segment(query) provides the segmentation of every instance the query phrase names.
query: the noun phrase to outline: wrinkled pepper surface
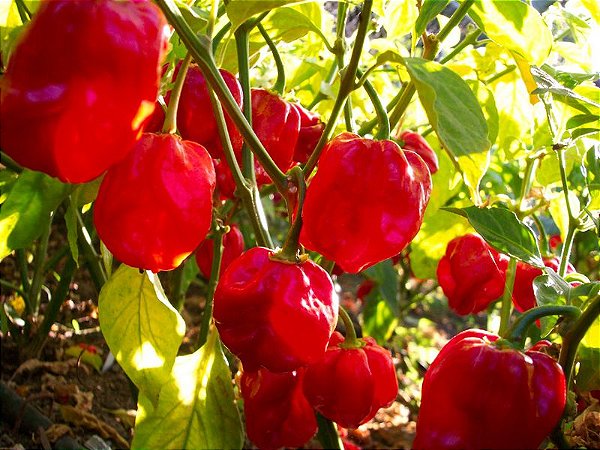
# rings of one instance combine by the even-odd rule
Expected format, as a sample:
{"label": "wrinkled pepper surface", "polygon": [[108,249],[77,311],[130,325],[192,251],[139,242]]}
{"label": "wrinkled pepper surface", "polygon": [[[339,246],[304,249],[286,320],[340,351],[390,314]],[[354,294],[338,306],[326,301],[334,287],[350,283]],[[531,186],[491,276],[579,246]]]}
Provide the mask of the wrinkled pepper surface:
{"label": "wrinkled pepper surface", "polygon": [[536,449],[557,424],[564,410],[566,399],[565,377],[561,368],[550,356],[535,350],[520,351],[499,340],[498,335],[482,330],[472,329],[460,333],[451,339],[442,349],[427,371],[422,385],[422,400],[417,423],[416,437],[413,446],[416,449]]}

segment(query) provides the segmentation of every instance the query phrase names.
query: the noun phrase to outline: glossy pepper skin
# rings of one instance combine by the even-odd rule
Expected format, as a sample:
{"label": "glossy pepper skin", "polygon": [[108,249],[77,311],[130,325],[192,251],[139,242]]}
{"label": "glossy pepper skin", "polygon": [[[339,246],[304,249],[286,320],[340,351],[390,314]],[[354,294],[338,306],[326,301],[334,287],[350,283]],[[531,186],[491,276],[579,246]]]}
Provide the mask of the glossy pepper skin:
{"label": "glossy pepper skin", "polygon": [[362,348],[344,348],[339,346],[345,340],[339,332],[335,332],[331,338],[326,354],[317,362],[307,367],[304,383],[304,392],[310,404],[323,415],[345,428],[355,428],[373,418],[380,408],[389,406],[396,398],[398,390],[398,384],[395,369],[389,351],[377,345],[374,339],[369,337],[361,339],[365,344]]}
{"label": "glossy pepper skin", "polygon": [[300,126],[298,138],[294,151],[293,160],[302,164],[306,163],[323,133],[325,126],[318,115],[308,110],[301,105],[293,102],[292,105],[297,111],[300,117]]}
{"label": "glossy pepper skin", "polygon": [[499,336],[482,330],[472,329],[458,334],[445,345],[427,371],[422,385],[422,399],[413,449],[532,449],[537,448],[554,427],[562,415],[566,399],[565,377],[560,366],[549,355],[536,351],[522,352],[513,348],[497,345]]}
{"label": "glossy pepper skin", "polygon": [[297,264],[286,263],[272,259],[273,251],[262,247],[254,247],[233,261],[221,276],[214,297],[214,319],[223,343],[241,360],[246,370],[255,371],[262,367],[274,372],[292,371],[315,361],[323,355],[337,321],[338,298],[329,275],[319,266],[310,260]]}
{"label": "glossy pepper skin", "polygon": [[[178,131],[184,139],[195,141],[206,148],[213,158],[224,158],[221,140],[218,134],[218,129],[212,106],[206,81],[199,67],[195,64],[191,64],[186,75],[179,102],[177,118]],[[229,90],[238,106],[242,107],[242,88],[236,76],[221,68],[220,72]],[[239,156],[243,142],[242,136],[227,113],[224,112],[228,133],[235,153]],[[175,72],[174,77],[178,74],[179,66]]]}
{"label": "glossy pepper skin", "polygon": [[[252,89],[251,93],[252,111],[252,127],[261,142],[277,166],[284,172],[290,169],[300,128],[300,115],[294,106],[276,94],[264,89]],[[261,166],[257,163],[256,174],[258,185],[270,183],[270,179]]]}
{"label": "glossy pepper skin", "polygon": [[508,258],[500,254],[488,245],[479,235],[471,234],[466,235],[455,238],[448,243],[445,254],[439,262],[437,269],[438,282],[447,298],[451,309],[461,315],[474,314],[485,310],[491,302],[501,297],[504,291]]}
{"label": "glossy pepper skin", "polygon": [[91,2],[87,0],[57,0],[43,2],[24,33],[10,59],[1,90],[0,123],[0,138],[2,149],[24,167],[44,172],[65,182],[77,183],[89,181],[99,176],[110,166],[124,157],[133,147],[140,135],[142,122],[152,113],[158,92],[161,64],[167,46],[168,28],[165,18],[156,5],[146,0],[128,1],[102,0]]}
{"label": "glossy pepper skin", "polygon": [[[537,306],[535,295],[533,289],[533,283],[536,277],[542,275],[542,270],[519,261],[517,264],[515,279],[513,290],[513,303],[515,307],[519,312],[523,312]],[[557,256],[552,258],[544,258],[544,265],[551,268],[556,272],[559,270],[560,260]],[[575,268],[569,263],[567,267],[567,273],[575,272]]]}
{"label": "glossy pepper skin", "polygon": [[[242,234],[237,225],[231,224],[228,232],[223,237],[223,250],[220,267],[220,275],[229,266],[232,261],[243,253],[244,249],[244,239]],[[201,275],[208,279],[210,277],[213,259],[213,239],[205,239],[196,250],[195,254],[195,258]]]}
{"label": "glossy pepper skin", "polygon": [[215,184],[214,168],[208,152],[200,145],[190,141],[184,141],[176,135],[145,133],[133,150],[124,160],[110,168],[102,181],[94,207],[94,222],[100,238],[116,258],[127,265],[156,272],[175,268],[189,255],[193,252],[206,235],[210,227],[212,214],[212,201]]}
{"label": "glossy pepper skin", "polygon": [[400,139],[404,142],[402,146],[403,149],[412,151],[418,154],[426,163],[432,175],[439,170],[439,166],[438,159],[436,154],[428,143],[420,134],[407,130],[400,134]]}
{"label": "glossy pepper skin", "polygon": [[254,372],[244,371],[240,380],[242,396],[244,400],[244,410],[246,421],[246,431],[249,439],[261,449],[276,449],[282,447],[301,447],[317,432],[317,425],[314,411],[303,394],[302,385],[304,374],[304,368],[293,372],[277,373],[270,372],[264,368]]}
{"label": "glossy pepper skin", "polygon": [[345,132],[339,135],[326,145],[320,158],[317,173],[309,182],[302,215],[304,223],[300,238],[302,245],[334,261],[346,272],[355,273],[400,253],[418,232],[431,191],[431,177],[427,166],[416,153],[402,151],[397,144],[390,140],[376,141]]}

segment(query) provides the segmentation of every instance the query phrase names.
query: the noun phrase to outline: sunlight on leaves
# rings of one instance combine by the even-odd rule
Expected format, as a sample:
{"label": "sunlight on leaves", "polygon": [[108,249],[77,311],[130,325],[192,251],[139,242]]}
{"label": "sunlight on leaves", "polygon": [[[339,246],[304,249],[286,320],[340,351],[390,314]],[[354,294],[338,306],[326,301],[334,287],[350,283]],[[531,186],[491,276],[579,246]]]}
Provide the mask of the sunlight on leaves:
{"label": "sunlight on leaves", "polygon": [[162,289],[157,275],[149,272],[141,273],[136,269],[123,264],[113,274],[104,286],[99,296],[99,319],[104,336],[116,359],[134,383],[155,405],[158,401],[158,397],[161,387],[167,382],[185,331],[185,323],[177,311],[171,306]]}
{"label": "sunlight on leaves", "polygon": [[132,448],[159,449],[204,448],[241,448],[243,444],[243,430],[238,410],[235,402],[231,374],[222,350],[216,330],[213,328],[205,345],[192,354],[177,357],[168,381],[161,390],[157,407],[153,410],[146,399],[140,398],[141,417],[137,421]]}

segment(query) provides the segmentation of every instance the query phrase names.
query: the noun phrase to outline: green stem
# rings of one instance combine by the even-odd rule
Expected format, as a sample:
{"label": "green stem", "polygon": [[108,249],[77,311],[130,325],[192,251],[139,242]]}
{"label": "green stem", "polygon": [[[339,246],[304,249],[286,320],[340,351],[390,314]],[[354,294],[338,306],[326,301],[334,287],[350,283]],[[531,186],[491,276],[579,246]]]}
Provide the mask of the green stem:
{"label": "green stem", "polygon": [[505,333],[509,326],[512,309],[512,294],[516,273],[517,260],[514,258],[510,258],[506,272],[506,279],[501,306],[501,318],[499,330],[499,334],[502,335]]}
{"label": "green stem", "polygon": [[[336,59],[338,67],[342,68],[346,64],[344,63],[345,55],[345,28],[348,6],[347,2],[338,2],[338,6],[336,26],[336,41],[333,49]],[[344,106],[344,110],[343,111],[346,130],[353,133],[353,128],[352,105],[350,96],[347,96]]]}
{"label": "green stem", "polygon": [[69,257],[65,264],[65,266],[60,276],[60,280],[53,294],[49,303],[40,328],[40,334],[46,336],[50,330],[52,325],[55,321],[59,311],[69,291],[71,281],[76,268],[76,263],[73,258]]}
{"label": "green stem", "polygon": [[182,41],[202,71],[207,82],[215,92],[221,103],[246,142],[259,159],[264,169],[281,192],[285,191],[286,179],[285,175],[276,165],[254,132],[235,101],[216,65],[212,56],[210,40],[205,38],[203,43],[186,22],[173,0],[157,0],[157,3],[167,18],[170,24],[174,27]]}
{"label": "green stem", "polygon": [[519,213],[523,211],[526,198],[531,189],[534,179],[535,172],[538,166],[539,162],[539,158],[528,158],[526,161],[526,167],[524,177],[522,181],[521,190],[519,198],[519,202],[518,209]]}
{"label": "green stem", "polygon": [[550,248],[548,239],[547,234],[542,222],[536,214],[532,214],[531,217],[535,223],[538,229],[539,233],[539,239],[541,251],[543,256],[550,254]]}
{"label": "green stem", "polygon": [[[600,296],[596,294],[595,298],[589,299],[589,306],[583,312],[579,318],[572,323],[568,330],[563,336],[561,350],[559,357],[559,363],[563,369],[567,382],[567,389],[569,389],[572,377],[573,369],[579,344],[589,329],[600,315]],[[572,306],[568,308],[576,308]]]}
{"label": "green stem", "polygon": [[389,118],[390,125],[391,129],[396,127],[400,121],[412,99],[413,95],[415,94],[416,90],[415,84],[411,81],[404,86],[403,85],[402,94],[399,99],[399,100],[392,111]]}
{"label": "green stem", "polygon": [[516,65],[508,65],[505,69],[497,73],[485,80],[484,79],[484,84],[489,84],[495,81],[512,72],[516,69]]}
{"label": "green stem", "polygon": [[347,348],[358,348],[363,346],[364,342],[357,338],[356,332],[354,326],[350,317],[346,310],[340,305],[339,308],[339,317],[344,324],[346,332],[344,343],[340,344],[340,347]]}
{"label": "green stem", "polygon": [[16,3],[19,15],[21,20],[23,24],[25,24],[31,19],[32,15],[31,11],[29,9],[23,0],[16,0],[15,4]]}
{"label": "green stem", "polygon": [[29,308],[29,313],[37,316],[40,303],[40,296],[45,273],[44,269],[52,223],[52,218],[49,222],[45,228],[39,240],[34,261],[35,268],[33,277],[28,296],[29,301],[27,304]]}
{"label": "green stem", "polygon": [[213,257],[210,277],[207,289],[205,306],[203,312],[198,341],[198,348],[205,344],[207,339],[210,327],[212,316],[214,295],[220,274],[220,268],[222,259],[223,247],[223,229],[218,225],[213,238]]}
{"label": "green stem", "polygon": [[[409,83],[404,83],[395,96],[391,101],[390,101],[386,107],[386,112],[388,113],[392,111],[401,99]],[[364,123],[358,131],[358,134],[362,136],[372,131],[372,130],[378,122],[378,117],[376,117]],[[388,121],[389,124],[389,118]]]}
{"label": "green stem", "polygon": [[[290,199],[297,197],[295,216],[294,220],[289,230],[282,248],[277,254],[277,259],[283,259],[294,263],[300,262],[299,247],[299,237],[302,225],[302,209],[304,201],[306,189],[306,185],[302,170],[299,166],[295,166],[289,171],[290,183],[290,187],[288,205],[295,203]],[[297,192],[292,192],[293,188],[297,189]],[[290,211],[290,218],[294,212]]]}
{"label": "green stem", "polygon": [[0,152],[0,159],[2,164],[7,168],[13,172],[18,174],[22,172],[24,170],[22,166],[21,166],[4,152]]}
{"label": "green stem", "polygon": [[[388,116],[386,111],[382,104],[380,99],[375,89],[369,81],[365,80],[363,85],[365,90],[371,101],[375,110],[379,124],[379,128],[378,132],[375,136],[376,139],[380,139],[382,140],[390,138],[390,124]],[[357,71],[357,74],[361,73]]]}
{"label": "green stem", "polygon": [[[327,75],[324,80],[325,84],[331,85],[336,76],[338,67],[337,60],[333,60],[332,65]],[[308,110],[312,110],[318,103],[328,97],[320,89],[319,91],[307,108]]]}
{"label": "green stem", "polygon": [[326,418],[319,413],[315,412],[317,420],[318,427],[317,438],[321,444],[323,449],[342,450],[344,449],[343,443],[340,438],[335,425],[331,420]]}
{"label": "green stem", "polygon": [[507,331],[499,334],[504,338],[519,345],[520,347],[524,347],[524,345],[529,327],[537,320],[546,316],[567,316],[571,318],[576,318],[580,316],[581,312],[579,308],[573,306],[557,305],[545,305],[543,306],[535,307],[523,313]]}
{"label": "green stem", "polygon": [[180,265],[169,273],[169,283],[170,287],[169,298],[171,304],[176,310],[181,311],[183,304],[185,296],[185,292],[183,292],[183,282],[184,264],[180,264]]}
{"label": "green stem", "polygon": [[222,107],[213,90],[209,88],[209,97],[212,104],[218,132],[221,140],[225,158],[232,173],[233,178],[236,185],[236,194],[240,199],[249,217],[256,239],[258,245],[272,248],[273,246],[268,230],[262,209],[262,204],[260,200],[256,186],[249,186],[245,179],[239,166],[234,152],[228,132]]}
{"label": "green stem", "polygon": [[9,282],[2,279],[0,279],[0,285],[1,285],[16,292],[25,300],[26,300],[27,296],[27,294],[21,289],[17,286]]}
{"label": "green stem", "polygon": [[78,232],[78,243],[80,243],[82,252],[91,277],[98,292],[100,292],[101,288],[107,280],[107,276],[102,267],[99,256],[94,248],[92,244],[92,239],[81,217],[78,212],[78,219],[79,223]]}
{"label": "green stem", "polygon": [[285,90],[286,79],[285,75],[285,71],[281,57],[276,46],[261,23],[258,23],[257,27],[263,38],[267,44],[272,54],[276,66],[277,72],[277,76],[275,84],[273,86],[273,90],[282,96]]}
{"label": "green stem", "polygon": [[211,40],[214,32],[214,28],[218,18],[219,10],[219,0],[212,0],[210,12],[206,29],[206,36]]}
{"label": "green stem", "polygon": [[440,64],[445,64],[451,60],[465,48],[470,45],[475,44],[477,40],[482,33],[481,29],[476,29],[470,33],[458,44],[453,48],[453,50],[440,60]]}
{"label": "green stem", "polygon": [[[242,103],[243,113],[249,124],[252,125],[252,111],[251,90],[249,60],[249,31],[246,26],[242,25],[235,31],[235,37],[238,61],[238,77],[242,90],[243,99]],[[250,180],[251,186],[256,184],[254,165],[254,156],[245,142],[242,149],[242,171],[246,179]]]}
{"label": "green stem", "polygon": [[177,114],[179,102],[184,83],[191,60],[191,55],[188,53],[182,62],[172,90],[164,121],[162,132],[168,134],[174,134],[177,130]]}
{"label": "green stem", "polygon": [[452,15],[446,25],[441,29],[437,35],[437,39],[440,43],[446,39],[450,33],[462,20],[467,13],[470,8],[475,2],[475,0],[464,0]]}
{"label": "green stem", "polygon": [[558,157],[561,181],[566,206],[568,214],[568,230],[567,235],[563,244],[559,269],[559,275],[564,277],[566,273],[575,234],[577,230],[577,219],[574,215],[569,196],[566,168],[566,163],[562,146],[556,145],[554,147]]}
{"label": "green stem", "polygon": [[315,149],[304,167],[304,175],[306,179],[311,174],[315,167],[325,144],[330,138],[335,128],[336,122],[347,97],[354,88],[356,73],[370,21],[370,17],[372,5],[372,0],[365,0],[363,4],[360,20],[350,60],[346,68],[340,83],[340,88],[329,119],[326,125],[322,135]]}
{"label": "green stem", "polygon": [[212,53],[215,54],[219,44],[222,40],[224,36],[228,33],[231,28],[231,22],[227,22],[215,35],[213,39],[211,47],[212,49]]}
{"label": "green stem", "polygon": [[[26,257],[24,249],[17,249],[15,253],[16,253],[17,263],[19,268],[22,290],[29,293],[30,286],[30,282],[28,276],[28,266]],[[26,294],[24,297],[25,301],[28,301],[28,297]]]}

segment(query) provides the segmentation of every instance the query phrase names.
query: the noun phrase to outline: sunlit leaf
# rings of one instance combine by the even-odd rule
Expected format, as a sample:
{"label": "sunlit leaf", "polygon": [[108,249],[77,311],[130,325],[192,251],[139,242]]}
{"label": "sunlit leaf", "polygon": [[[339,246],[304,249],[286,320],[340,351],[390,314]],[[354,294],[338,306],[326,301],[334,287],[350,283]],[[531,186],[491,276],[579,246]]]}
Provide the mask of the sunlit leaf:
{"label": "sunlit leaf", "polygon": [[425,30],[428,23],[435,18],[438,14],[442,12],[449,2],[449,0],[424,0],[420,9],[418,17],[415,23],[415,35],[420,36]]}
{"label": "sunlit leaf", "polygon": [[0,259],[5,257],[13,250],[28,247],[49,225],[52,213],[68,194],[73,186],[65,184],[40,172],[24,170],[14,183],[0,211]]}
{"label": "sunlit leaf", "polygon": [[490,142],[488,138],[488,127],[481,108],[475,96],[465,81],[457,74],[451,70],[437,63],[419,58],[405,58],[405,64],[417,89],[421,103],[425,109],[430,122],[444,146],[455,156],[461,169],[465,183],[469,188],[474,201],[478,200],[478,185],[489,164],[489,156]]}
{"label": "sunlit leaf", "polygon": [[226,3],[226,12],[232,24],[232,30],[236,29],[247,20],[257,14],[277,8],[282,6],[291,5],[296,3],[300,3],[307,0],[231,0]]}
{"label": "sunlit leaf", "polygon": [[544,268],[544,266],[534,233],[529,227],[519,220],[513,212],[503,208],[492,207],[480,208],[474,206],[465,208],[444,208],[444,209],[466,217],[475,230],[493,247],[498,251],[509,255],[535,267]]}
{"label": "sunlit leaf", "polygon": [[519,55],[532,64],[538,65],[544,62],[551,50],[553,40],[551,32],[540,15],[532,6],[520,1],[490,0],[476,1],[468,13],[489,38],[498,44]]}
{"label": "sunlit leaf", "polygon": [[113,274],[103,287],[99,297],[99,319],[104,337],[116,359],[135,385],[156,405],[161,388],[169,379],[171,370],[185,331],[185,323],[177,311],[171,306],[162,289],[157,275],[150,272],[141,273],[136,269],[123,264]]}
{"label": "sunlit leaf", "polygon": [[241,448],[244,442],[242,424],[235,401],[231,374],[222,350],[217,332],[213,328],[205,345],[192,354],[177,357],[168,381],[162,388],[157,407],[153,410],[143,398],[140,402],[141,418],[136,423],[135,436],[131,448],[158,449],[191,449],[224,448],[228,449]]}

